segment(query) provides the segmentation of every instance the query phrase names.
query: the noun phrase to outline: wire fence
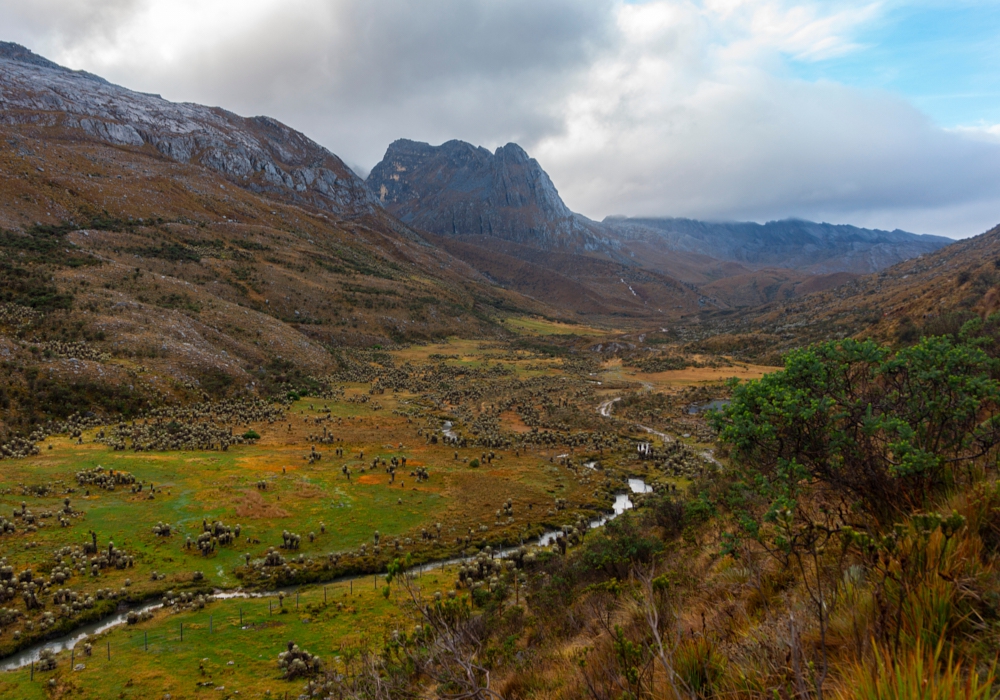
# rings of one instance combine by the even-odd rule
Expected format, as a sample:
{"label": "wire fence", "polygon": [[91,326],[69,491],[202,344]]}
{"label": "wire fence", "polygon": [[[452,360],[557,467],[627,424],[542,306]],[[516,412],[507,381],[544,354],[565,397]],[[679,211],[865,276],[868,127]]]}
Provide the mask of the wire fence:
{"label": "wire fence", "polygon": [[[26,650],[20,654],[32,659],[22,667],[6,673],[24,673],[32,681],[45,681],[51,676],[39,654],[46,648],[56,649],[56,668],[82,670],[78,665],[91,668],[100,663],[114,665],[129,661],[137,653],[162,655],[203,649],[213,640],[237,641],[231,638],[242,631],[253,630],[283,614],[322,609],[317,606],[339,605],[348,607],[365,593],[378,592],[385,583],[385,576],[373,575],[329,584],[256,595],[220,596],[208,601],[205,608],[179,607],[176,621],[168,615],[151,622],[141,619],[135,624],[125,623],[80,639],[77,633],[66,636],[73,638],[74,647],[67,649],[67,639],[50,641],[39,648]],[[151,603],[132,610],[138,614],[144,610],[155,611],[160,604]],[[275,649],[273,660],[282,649]]]}

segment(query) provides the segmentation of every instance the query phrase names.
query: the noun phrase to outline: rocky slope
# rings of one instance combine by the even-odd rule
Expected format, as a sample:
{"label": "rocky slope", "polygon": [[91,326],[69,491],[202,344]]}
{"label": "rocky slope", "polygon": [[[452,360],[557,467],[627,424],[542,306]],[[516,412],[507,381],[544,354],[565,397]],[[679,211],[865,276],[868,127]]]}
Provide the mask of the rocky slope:
{"label": "rocky slope", "polygon": [[362,182],[337,156],[285,125],[267,117],[245,118],[218,108],[168,102],[160,97],[124,89],[89,73],[69,70],[38,56],[16,44],[0,43],[0,123],[10,126],[29,125],[53,127],[84,134],[111,145],[138,148],[149,147],[172,161],[201,165],[254,192],[270,194],[345,216],[374,212],[375,201]]}

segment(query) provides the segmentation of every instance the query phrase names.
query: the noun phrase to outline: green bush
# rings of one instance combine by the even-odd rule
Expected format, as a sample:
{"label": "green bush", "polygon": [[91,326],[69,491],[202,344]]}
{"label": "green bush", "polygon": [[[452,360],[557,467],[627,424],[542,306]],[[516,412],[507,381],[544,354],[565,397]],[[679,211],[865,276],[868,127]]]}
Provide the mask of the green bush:
{"label": "green bush", "polygon": [[711,416],[723,442],[728,443],[741,485],[772,509],[786,510],[793,505],[801,484],[811,481],[824,485],[882,521],[923,507],[929,498],[965,475],[972,462],[994,453],[1000,440],[1000,384],[991,377],[996,363],[981,349],[943,337],[931,337],[896,353],[871,341],[843,340],[789,353],[784,370],[734,387],[732,403],[722,412]]}
{"label": "green bush", "polygon": [[627,578],[635,564],[648,564],[656,553],[662,549],[662,542],[656,537],[646,535],[640,528],[636,518],[629,514],[625,514],[607,523],[601,531],[593,534],[587,538],[583,558],[584,563],[590,568],[602,570],[609,575],[622,579]]}

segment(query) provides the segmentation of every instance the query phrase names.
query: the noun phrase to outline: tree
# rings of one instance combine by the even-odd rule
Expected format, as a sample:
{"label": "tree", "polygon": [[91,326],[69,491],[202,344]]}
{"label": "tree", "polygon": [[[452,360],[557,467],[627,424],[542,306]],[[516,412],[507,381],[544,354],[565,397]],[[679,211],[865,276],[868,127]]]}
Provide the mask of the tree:
{"label": "tree", "polygon": [[961,479],[981,458],[994,453],[1000,439],[1000,384],[991,377],[997,363],[979,348],[942,337],[931,337],[896,353],[873,342],[848,340],[833,342],[789,353],[784,370],[734,387],[733,403],[712,417],[721,439],[730,445],[738,476],[754,492],[767,496],[773,502],[795,500],[799,485],[812,481],[885,523],[900,513],[923,507],[930,496]]}

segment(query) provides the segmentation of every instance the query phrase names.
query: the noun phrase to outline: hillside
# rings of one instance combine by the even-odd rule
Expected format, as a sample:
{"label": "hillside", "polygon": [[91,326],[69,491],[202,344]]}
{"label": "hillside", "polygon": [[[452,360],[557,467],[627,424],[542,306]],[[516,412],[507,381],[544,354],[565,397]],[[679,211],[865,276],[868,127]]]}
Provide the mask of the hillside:
{"label": "hillside", "polygon": [[[321,375],[338,364],[330,349],[430,339],[454,334],[495,336],[497,317],[517,308],[539,314],[559,312],[504,290],[388,215],[340,160],[306,138],[268,119],[243,119],[219,110],[173,103],[117,87],[91,75],[69,71],[11,45],[4,45],[0,57],[0,343],[6,368],[1,379],[0,434],[23,431],[44,420],[94,408],[111,412],[189,396],[253,393],[294,376]],[[273,371],[287,365],[296,371]]]}
{"label": "hillside", "polygon": [[748,344],[748,337],[763,338],[773,361],[775,353],[812,342],[855,336],[872,337],[884,342],[910,344],[924,335],[955,334],[964,322],[974,317],[986,318],[1000,309],[1000,226],[978,236],[956,242],[933,253],[899,263],[880,272],[855,278],[841,285],[798,298],[779,300],[737,313],[708,310],[688,319],[687,337],[707,339],[717,350],[729,345]]}

